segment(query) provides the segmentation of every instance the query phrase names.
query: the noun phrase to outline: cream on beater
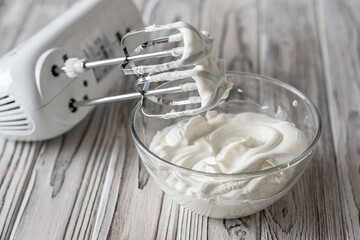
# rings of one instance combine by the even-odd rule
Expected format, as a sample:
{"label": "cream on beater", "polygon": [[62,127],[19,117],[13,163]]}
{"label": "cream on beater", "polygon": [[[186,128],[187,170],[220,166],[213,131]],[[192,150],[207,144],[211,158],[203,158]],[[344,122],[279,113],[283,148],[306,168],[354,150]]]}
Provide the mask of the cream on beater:
{"label": "cream on beater", "polygon": [[[185,115],[195,115],[210,109],[217,105],[222,99],[226,99],[233,84],[226,80],[226,66],[225,61],[215,57],[213,53],[213,45],[214,39],[210,37],[208,33],[204,31],[200,32],[191,25],[184,22],[177,22],[165,25],[152,25],[145,28],[145,32],[152,32],[169,29],[178,29],[180,32],[169,37],[169,42],[176,42],[183,41],[184,45],[181,52],[175,50],[172,56],[176,57],[181,55],[181,59],[161,64],[133,67],[134,72],[138,74],[144,74],[149,73],[151,74],[158,73],[158,77],[156,81],[170,81],[173,79],[178,79],[191,77],[195,80],[200,99],[192,98],[194,102],[201,102],[201,107],[199,108],[177,113],[169,113],[164,118],[175,117],[179,117]],[[165,72],[172,69],[182,68],[183,67],[192,67],[190,69],[179,71]],[[154,80],[156,78],[152,76]]]}

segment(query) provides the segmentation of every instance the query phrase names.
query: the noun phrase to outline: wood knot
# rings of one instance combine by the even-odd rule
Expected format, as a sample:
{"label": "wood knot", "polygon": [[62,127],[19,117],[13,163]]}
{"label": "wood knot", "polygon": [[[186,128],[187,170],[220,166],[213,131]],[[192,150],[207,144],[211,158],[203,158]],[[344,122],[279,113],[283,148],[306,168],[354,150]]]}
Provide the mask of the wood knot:
{"label": "wood knot", "polygon": [[282,209],[282,215],[284,219],[288,214],[288,209],[286,207]]}

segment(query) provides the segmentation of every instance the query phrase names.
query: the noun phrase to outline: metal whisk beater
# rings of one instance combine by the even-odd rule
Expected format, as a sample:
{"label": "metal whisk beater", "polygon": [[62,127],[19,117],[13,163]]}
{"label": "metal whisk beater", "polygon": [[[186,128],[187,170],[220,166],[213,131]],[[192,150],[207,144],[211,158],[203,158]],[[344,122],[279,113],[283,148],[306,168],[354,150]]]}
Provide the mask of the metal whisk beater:
{"label": "metal whisk beater", "polygon": [[[60,69],[67,74],[68,77],[73,78],[86,71],[94,68],[112,65],[120,65],[122,72],[126,75],[131,75],[136,74],[138,78],[135,85],[136,92],[125,94],[81,101],[74,101],[70,103],[71,107],[75,108],[94,105],[119,101],[141,98],[143,113],[151,117],[159,117],[163,118],[176,117],[187,115],[210,109],[215,102],[210,101],[206,106],[201,106],[201,97],[199,96],[197,84],[193,78],[195,76],[204,78],[214,82],[216,76],[208,71],[194,69],[196,63],[205,58],[211,51],[207,34],[199,31],[191,25],[183,22],[178,22],[165,25],[153,25],[127,33],[121,40],[121,45],[125,57],[104,60],[91,62],[85,59],[72,58],[67,60],[64,67]],[[156,33],[164,31],[172,31],[177,29],[178,32],[170,35],[149,40],[143,42],[132,50],[128,47],[129,37],[144,33]],[[135,63],[145,60],[154,59],[161,59],[167,57],[173,57],[172,61],[155,64],[137,66]],[[149,112],[146,107],[150,103],[170,107],[167,112]],[[159,51],[148,52],[144,53],[147,50],[170,43],[178,44],[182,42],[184,46],[176,46],[172,48]],[[159,82],[171,82],[171,84],[164,84],[154,89],[150,88],[153,84]],[[188,48],[189,41],[196,46],[196,50],[189,51]],[[174,106],[182,106],[181,110],[175,110]],[[180,97],[179,98],[173,97],[176,92]],[[187,38],[191,36],[190,40]]]}

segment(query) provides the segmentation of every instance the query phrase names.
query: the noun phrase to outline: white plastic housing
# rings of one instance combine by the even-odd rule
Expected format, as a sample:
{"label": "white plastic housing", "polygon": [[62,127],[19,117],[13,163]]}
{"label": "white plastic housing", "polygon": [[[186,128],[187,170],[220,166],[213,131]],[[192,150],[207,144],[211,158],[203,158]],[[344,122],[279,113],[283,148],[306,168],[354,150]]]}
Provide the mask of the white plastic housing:
{"label": "white plastic housing", "polygon": [[72,112],[68,106],[70,99],[81,100],[85,98],[93,98],[105,96],[114,83],[123,76],[118,67],[108,67],[89,71],[74,79],[68,78],[65,73],[57,74],[54,70],[55,66],[63,66],[66,58],[75,57],[93,60],[122,56],[119,43],[121,38],[127,31],[139,28],[143,26],[140,15],[131,0],[84,0],[79,2],[66,12],[60,16],[31,38],[8,53],[0,59],[0,134],[7,137],[23,140],[42,140],[52,138],[61,134],[72,128],[90,112],[91,108],[79,108],[76,112]]}

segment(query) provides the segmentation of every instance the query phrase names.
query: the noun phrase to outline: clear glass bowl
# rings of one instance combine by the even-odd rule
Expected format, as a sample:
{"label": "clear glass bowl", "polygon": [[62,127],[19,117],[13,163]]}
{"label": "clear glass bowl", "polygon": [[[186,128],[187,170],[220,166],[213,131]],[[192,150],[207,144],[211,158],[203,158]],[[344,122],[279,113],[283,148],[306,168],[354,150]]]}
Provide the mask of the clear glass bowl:
{"label": "clear glass bowl", "polygon": [[[296,89],[280,81],[264,76],[249,73],[229,72],[226,78],[234,84],[230,92],[229,97],[214,109],[222,113],[230,113],[251,112],[262,113],[272,117],[294,123],[306,136],[308,140],[308,147],[302,154],[280,165],[260,171],[235,174],[219,174],[196,171],[175,165],[159,157],[148,149],[155,133],[185,118],[171,119],[161,119],[147,117],[142,113],[140,103],[136,106],[133,112],[131,122],[131,130],[139,155],[148,171],[163,191],[179,204],[192,211],[202,215],[214,218],[223,218],[227,219],[243,217],[257,212],[271,205],[285,194],[296,182],[303,173],[313,154],[321,132],[321,120],[318,110],[310,100],[302,93]],[[230,182],[239,186],[238,191],[231,194],[211,194],[203,196],[196,194],[188,194],[183,190],[192,186],[205,187],[214,184],[226,184]]]}

